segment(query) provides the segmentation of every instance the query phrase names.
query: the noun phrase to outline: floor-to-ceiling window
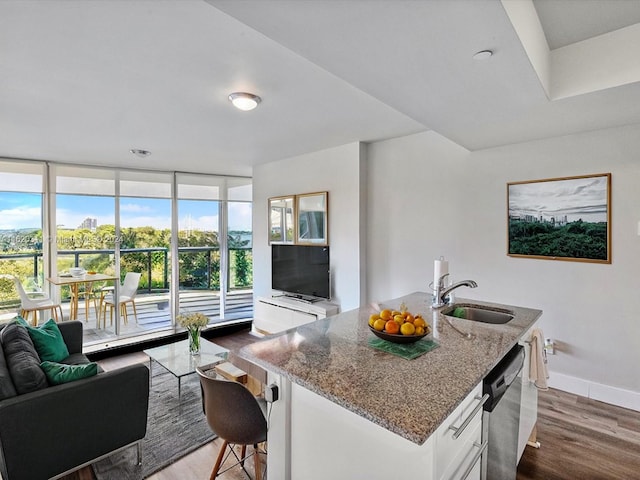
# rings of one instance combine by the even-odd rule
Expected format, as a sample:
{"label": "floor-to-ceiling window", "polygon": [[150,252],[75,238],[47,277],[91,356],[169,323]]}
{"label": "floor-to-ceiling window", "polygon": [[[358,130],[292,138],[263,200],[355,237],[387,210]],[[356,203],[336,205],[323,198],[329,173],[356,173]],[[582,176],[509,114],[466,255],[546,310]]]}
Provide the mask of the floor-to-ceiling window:
{"label": "floor-to-ceiling window", "polygon": [[[171,204],[173,175],[164,173],[120,171],[119,178],[120,274],[120,279],[124,283],[128,273],[140,273],[136,295],[130,304],[124,303],[123,314],[119,316],[121,334],[132,335],[172,327],[170,303],[171,247],[171,227],[172,209]],[[129,294],[123,291],[122,295]]]}
{"label": "floor-to-ceiling window", "polygon": [[[4,213],[5,236],[0,237],[0,253],[13,258],[0,257],[0,270],[11,265],[11,274],[23,271],[24,283],[50,293],[53,298],[61,302],[65,318],[77,318],[85,323],[85,344],[100,344],[115,339],[164,330],[176,331],[175,317],[183,311],[205,312],[213,325],[252,318],[251,179],[245,178],[166,172],[153,172],[36,162],[7,162],[0,162],[0,175],[5,175],[6,192],[0,191],[0,208]],[[104,298],[115,304],[124,297],[122,283],[130,271],[140,275],[135,293],[136,316],[129,304],[126,316],[119,308],[101,310]],[[68,285],[49,281],[69,273],[75,268],[108,276],[113,280],[80,282],[75,291]],[[20,301],[14,291],[0,298],[0,309],[9,304],[7,318],[14,316]],[[7,282],[0,281],[0,295],[11,288]],[[27,241],[15,243],[22,233],[29,233]]]}
{"label": "floor-to-ceiling window", "polygon": [[[117,276],[115,255],[116,241],[116,219],[115,215],[116,195],[116,172],[112,170],[61,165],[57,165],[50,168],[52,189],[51,204],[55,222],[55,249],[52,253],[52,271],[57,276],[66,275],[74,268],[81,268],[85,270],[111,276]],[[62,303],[66,318],[85,321],[84,334],[88,341],[98,341],[109,338],[113,335],[114,325],[100,316],[100,303],[104,296],[109,294],[113,295],[113,280],[99,282],[82,282],[75,285],[57,285],[55,295]]]}
{"label": "floor-to-ceiling window", "polygon": [[[43,192],[44,164],[35,163],[0,161],[0,274],[16,276],[21,282],[26,291],[36,293],[45,288],[43,256]],[[3,278],[0,282],[0,321],[13,318],[21,303],[13,281]]]}
{"label": "floor-to-ceiling window", "polygon": [[226,203],[227,211],[226,217],[227,231],[228,273],[227,292],[224,311],[224,318],[230,320],[237,318],[245,318],[253,312],[247,304],[247,297],[253,298],[253,276],[252,237],[252,183],[247,179],[232,178],[227,180],[227,199]]}
{"label": "floor-to-ceiling window", "polygon": [[[251,317],[253,300],[252,292],[251,219],[251,184],[250,179],[177,174],[177,201],[179,242],[180,286],[180,311],[199,311],[208,316],[211,323],[221,323]],[[199,298],[196,303],[192,298]]]}

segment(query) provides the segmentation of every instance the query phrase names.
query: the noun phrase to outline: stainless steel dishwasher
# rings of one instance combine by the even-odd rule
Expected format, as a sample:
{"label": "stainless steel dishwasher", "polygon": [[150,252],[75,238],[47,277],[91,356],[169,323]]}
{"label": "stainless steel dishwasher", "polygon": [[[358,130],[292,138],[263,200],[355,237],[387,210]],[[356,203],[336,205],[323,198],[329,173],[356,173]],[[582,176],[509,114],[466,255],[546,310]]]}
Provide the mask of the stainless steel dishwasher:
{"label": "stainless steel dishwasher", "polygon": [[489,398],[483,407],[482,442],[488,441],[488,446],[482,460],[481,479],[486,480],[515,480],[517,473],[517,453],[521,397],[521,381],[518,375],[522,368],[525,356],[524,349],[521,345],[516,345],[483,380],[483,394],[489,394]]}

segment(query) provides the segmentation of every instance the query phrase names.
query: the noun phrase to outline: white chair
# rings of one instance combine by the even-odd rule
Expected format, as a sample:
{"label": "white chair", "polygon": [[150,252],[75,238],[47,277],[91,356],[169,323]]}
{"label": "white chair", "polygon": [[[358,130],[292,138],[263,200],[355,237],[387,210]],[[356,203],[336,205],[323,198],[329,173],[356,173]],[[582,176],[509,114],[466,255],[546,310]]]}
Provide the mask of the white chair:
{"label": "white chair", "polygon": [[[140,279],[142,273],[132,272],[128,272],[125,276],[125,278],[119,289],[119,299],[118,310],[124,319],[124,323],[128,325],[128,319],[127,304],[131,302],[136,323],[138,322],[135,300]],[[113,325],[113,314],[115,307],[115,303],[114,294],[110,293],[104,296],[100,302],[100,314],[98,318],[98,326],[100,322],[100,318],[102,318],[106,329],[106,318],[107,308],[109,308],[110,314],[110,321]]]}
{"label": "white chair", "polygon": [[[29,319],[29,314],[33,313],[32,325],[36,326],[38,322],[38,311],[50,311],[52,316],[56,322],[64,320],[61,305],[54,302],[50,299],[46,293],[42,292],[38,292],[39,298],[31,298],[26,292],[22,284],[18,278],[12,275],[1,275],[0,278],[5,278],[13,281],[15,285],[21,301],[21,305],[19,313],[28,323]],[[60,315],[58,318],[58,312],[59,311]]]}

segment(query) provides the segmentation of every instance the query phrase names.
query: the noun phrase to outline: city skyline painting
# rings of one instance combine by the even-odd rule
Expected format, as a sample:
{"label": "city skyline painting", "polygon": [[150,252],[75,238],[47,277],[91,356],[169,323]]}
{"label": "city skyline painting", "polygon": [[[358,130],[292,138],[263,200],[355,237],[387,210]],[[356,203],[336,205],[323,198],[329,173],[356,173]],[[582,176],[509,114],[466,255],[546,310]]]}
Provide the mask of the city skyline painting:
{"label": "city skyline painting", "polygon": [[611,195],[610,190],[611,174],[600,174],[571,177],[507,183],[508,224],[508,255],[551,259],[610,263],[610,201]]}

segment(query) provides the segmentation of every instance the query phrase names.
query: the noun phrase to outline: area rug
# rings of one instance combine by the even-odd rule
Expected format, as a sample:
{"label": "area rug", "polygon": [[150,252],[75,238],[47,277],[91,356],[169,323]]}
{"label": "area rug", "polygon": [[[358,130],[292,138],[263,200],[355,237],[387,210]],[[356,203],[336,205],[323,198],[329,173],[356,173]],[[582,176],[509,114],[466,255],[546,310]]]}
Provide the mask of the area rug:
{"label": "area rug", "polygon": [[181,397],[178,398],[178,379],[154,361],[152,368],[152,378],[150,390],[147,431],[146,435],[142,442],[142,465],[136,465],[136,447],[131,447],[108,457],[92,465],[97,480],[141,480],[162,469],[215,438],[203,414],[198,374],[190,375],[182,378]]}

